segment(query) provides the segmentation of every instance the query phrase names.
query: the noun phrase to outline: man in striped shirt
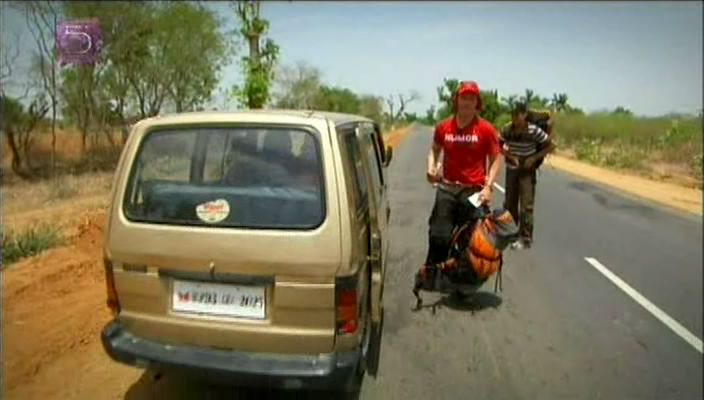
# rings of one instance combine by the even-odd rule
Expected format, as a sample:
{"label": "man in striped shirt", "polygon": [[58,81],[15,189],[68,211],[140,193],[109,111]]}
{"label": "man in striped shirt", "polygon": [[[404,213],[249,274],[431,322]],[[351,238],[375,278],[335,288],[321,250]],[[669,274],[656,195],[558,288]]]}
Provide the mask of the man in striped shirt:
{"label": "man in striped shirt", "polygon": [[555,146],[548,134],[538,126],[527,121],[528,112],[527,105],[523,103],[517,103],[512,110],[512,122],[504,127],[500,134],[500,141],[506,161],[505,194],[505,207],[519,224],[521,240],[514,243],[513,247],[517,249],[531,246],[533,239],[533,217],[536,182],[536,166],[539,160],[553,150]]}

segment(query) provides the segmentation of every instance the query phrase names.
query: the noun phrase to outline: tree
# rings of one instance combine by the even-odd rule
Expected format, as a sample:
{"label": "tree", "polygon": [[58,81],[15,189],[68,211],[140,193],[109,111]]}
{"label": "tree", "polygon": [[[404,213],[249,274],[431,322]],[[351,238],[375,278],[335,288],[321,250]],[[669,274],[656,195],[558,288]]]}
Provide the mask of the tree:
{"label": "tree", "polygon": [[59,74],[56,53],[52,42],[56,35],[56,27],[60,6],[50,1],[28,1],[24,2],[16,2],[14,6],[25,14],[25,21],[37,47],[35,51],[36,58],[35,71],[40,83],[42,94],[36,96],[46,96],[50,99],[51,115],[51,133],[52,137],[51,144],[51,171],[54,171],[56,162],[56,122],[59,93]]}
{"label": "tree", "polygon": [[613,114],[627,116],[632,116],[633,114],[631,111],[626,108],[622,106],[618,106],[613,110]]}
{"label": "tree", "polygon": [[562,112],[567,111],[569,107],[567,94],[563,93],[554,93],[552,99],[550,103],[553,109],[558,112]]}
{"label": "tree", "polygon": [[21,178],[28,179],[32,178],[32,162],[30,156],[30,152],[32,145],[32,133],[35,129],[37,125],[46,115],[49,111],[49,106],[45,97],[40,92],[31,103],[29,109],[25,111],[23,105],[16,99],[4,95],[0,96],[0,106],[2,110],[3,116],[0,120],[0,128],[3,132],[5,136],[7,144],[11,151],[11,167],[14,173]]}
{"label": "tree", "polygon": [[[437,113],[437,119],[440,120],[447,118],[453,114],[454,104],[453,106],[454,96],[458,89],[460,81],[456,79],[450,79],[444,78],[442,86],[437,87],[438,99],[441,105]],[[500,115],[506,111],[504,107],[499,100],[498,93],[496,90],[480,90],[480,97],[482,101],[483,109],[481,112],[481,116],[489,121],[494,122]]]}
{"label": "tree", "polygon": [[121,126],[123,144],[127,136],[127,127],[134,118],[130,113],[136,113],[140,119],[158,114],[165,106],[172,106],[178,112],[197,109],[210,100],[219,78],[219,73],[227,61],[232,45],[220,31],[221,21],[208,9],[186,2],[151,3],[146,1],[105,3],[93,2],[64,2],[64,12],[70,18],[96,17],[100,24],[105,44],[100,59],[93,65],[76,65],[64,70],[66,110],[81,127],[85,143],[89,128],[93,126],[105,133],[109,142],[114,143],[110,131],[113,125]]}
{"label": "tree", "polygon": [[174,103],[176,112],[192,111],[206,103],[209,99],[218,82],[221,69],[226,65],[229,47],[223,35],[219,32],[220,24],[213,12],[186,2],[167,2],[159,14],[159,41],[167,44],[164,49],[164,58],[162,62],[166,67],[165,75],[167,79],[166,90],[170,99]]}
{"label": "tree", "polygon": [[525,89],[525,94],[523,98],[523,101],[528,105],[530,105],[535,98],[535,94],[533,90],[529,89]]}
{"label": "tree", "polygon": [[519,102],[519,96],[514,94],[507,97],[503,97],[501,100],[502,102],[508,110],[512,110],[517,103]]}
{"label": "tree", "polygon": [[436,109],[434,105],[432,105],[426,110],[426,114],[424,118],[424,123],[428,124],[429,125],[433,125],[437,122],[435,117],[436,113]]}
{"label": "tree", "polygon": [[360,114],[379,123],[381,123],[383,119],[383,100],[381,97],[373,95],[362,95],[359,99],[360,108],[359,111]]}
{"label": "tree", "polygon": [[481,112],[482,117],[490,122],[495,123],[501,115],[507,112],[506,108],[499,100],[498,91],[494,90],[481,90],[480,93],[480,97],[482,101],[482,106],[483,108]]}
{"label": "tree", "polygon": [[20,49],[19,45],[20,41],[20,37],[19,33],[16,33],[13,40],[0,41],[0,95],[6,95],[7,88],[13,85],[14,83],[12,79],[16,69],[16,64],[20,54]]}
{"label": "tree", "polygon": [[322,85],[314,101],[314,108],[318,110],[325,111],[339,112],[344,113],[359,114],[361,105],[359,97],[353,92],[350,89],[337,87],[333,87]]}
{"label": "tree", "polygon": [[406,123],[412,123],[418,121],[419,119],[416,113],[412,113],[404,112],[403,119]]}
{"label": "tree", "polygon": [[87,149],[87,141],[89,136],[91,123],[98,114],[96,99],[96,88],[99,84],[101,65],[97,66],[93,65],[86,65],[78,68],[66,69],[62,71],[63,85],[61,93],[63,101],[63,112],[73,123],[77,125],[81,134],[81,150],[84,155]]}
{"label": "tree", "polygon": [[438,111],[437,119],[442,120],[452,115],[453,111],[453,97],[459,87],[459,80],[455,79],[451,79],[443,78],[443,85],[437,88],[438,99],[441,105]]}
{"label": "tree", "polygon": [[396,103],[393,96],[389,95],[386,99],[386,101],[388,108],[389,125],[393,128],[395,126],[396,122],[400,120],[404,113],[408,104],[419,99],[420,95],[416,91],[412,91],[407,97],[402,94],[397,94],[398,102]]}
{"label": "tree", "polygon": [[278,108],[299,109],[311,109],[315,106],[315,101],[321,87],[321,72],[316,68],[302,61],[298,61],[294,66],[281,66],[276,76],[275,83],[276,90],[274,94],[274,106]]}
{"label": "tree", "polygon": [[262,40],[269,27],[269,22],[260,16],[260,1],[237,0],[233,4],[241,27],[239,32],[248,44],[249,50],[249,56],[242,57],[242,64],[245,81],[243,87],[233,86],[233,92],[242,105],[246,105],[249,109],[257,109],[262,108],[269,98],[271,85],[275,76],[274,69],[279,53],[279,46],[271,39]]}

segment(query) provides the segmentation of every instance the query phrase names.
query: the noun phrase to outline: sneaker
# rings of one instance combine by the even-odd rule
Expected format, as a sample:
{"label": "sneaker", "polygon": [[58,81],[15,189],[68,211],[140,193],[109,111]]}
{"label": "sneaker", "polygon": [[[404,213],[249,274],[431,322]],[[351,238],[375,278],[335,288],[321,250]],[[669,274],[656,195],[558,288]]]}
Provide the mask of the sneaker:
{"label": "sneaker", "polygon": [[518,240],[510,245],[513,250],[520,250],[523,248],[523,244],[522,240]]}
{"label": "sneaker", "polygon": [[523,244],[523,246],[526,250],[527,249],[531,248],[532,244],[532,240],[528,239],[524,239],[522,240]]}

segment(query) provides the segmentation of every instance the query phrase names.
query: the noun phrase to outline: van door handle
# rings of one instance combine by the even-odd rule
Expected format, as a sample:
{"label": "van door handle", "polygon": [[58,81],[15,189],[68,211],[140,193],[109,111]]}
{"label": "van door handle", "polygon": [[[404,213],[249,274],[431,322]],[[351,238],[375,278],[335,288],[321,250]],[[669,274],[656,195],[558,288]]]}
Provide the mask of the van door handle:
{"label": "van door handle", "polygon": [[389,220],[390,216],[390,211],[391,213],[390,207],[387,206],[387,221]]}

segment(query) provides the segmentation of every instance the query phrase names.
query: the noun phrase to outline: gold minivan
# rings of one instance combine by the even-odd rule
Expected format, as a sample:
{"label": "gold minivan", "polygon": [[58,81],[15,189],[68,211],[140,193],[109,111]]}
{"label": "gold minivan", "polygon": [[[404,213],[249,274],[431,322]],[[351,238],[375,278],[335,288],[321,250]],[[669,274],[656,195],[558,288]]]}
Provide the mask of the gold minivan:
{"label": "gold minivan", "polygon": [[115,173],[105,241],[104,258],[108,305],[115,317],[102,331],[102,345],[111,358],[119,362],[156,371],[172,370],[220,378],[235,384],[274,386],[286,388],[338,388],[357,393],[365,374],[376,376],[383,325],[382,299],[389,241],[388,224],[390,213],[386,173],[392,154],[375,122],[361,116],[313,111],[258,110],[231,112],[192,112],[149,118],[134,124]]}

